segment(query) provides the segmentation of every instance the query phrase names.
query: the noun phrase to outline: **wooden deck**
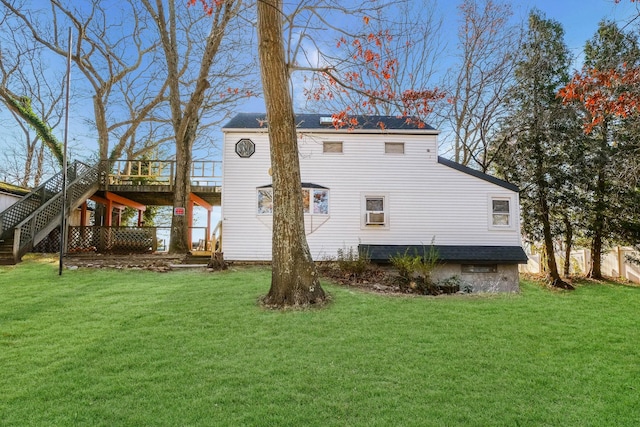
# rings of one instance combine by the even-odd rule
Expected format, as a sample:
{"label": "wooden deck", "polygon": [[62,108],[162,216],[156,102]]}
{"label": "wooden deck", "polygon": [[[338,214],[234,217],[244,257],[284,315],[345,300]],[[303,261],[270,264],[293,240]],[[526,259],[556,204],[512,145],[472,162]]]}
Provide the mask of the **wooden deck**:
{"label": "wooden deck", "polygon": [[[160,160],[142,161],[117,160],[105,165],[104,170],[109,171],[106,177],[101,183],[100,189],[97,195],[104,198],[106,193],[110,192],[144,205],[161,206],[171,206],[173,202],[175,167],[175,161]],[[194,161],[191,170],[191,192],[213,206],[220,206],[221,198],[222,164],[218,161]]]}

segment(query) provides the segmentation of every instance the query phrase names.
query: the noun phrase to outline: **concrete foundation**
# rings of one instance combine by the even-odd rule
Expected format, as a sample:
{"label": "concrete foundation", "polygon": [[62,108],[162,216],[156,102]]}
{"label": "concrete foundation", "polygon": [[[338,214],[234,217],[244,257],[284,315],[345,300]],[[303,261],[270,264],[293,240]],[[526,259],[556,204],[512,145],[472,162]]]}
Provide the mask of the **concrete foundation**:
{"label": "concrete foundation", "polygon": [[[473,293],[482,292],[519,292],[519,276],[518,265],[514,264],[499,264],[495,265],[495,271],[483,272],[465,272],[474,269],[460,264],[443,264],[436,267],[432,274],[433,281],[436,282],[456,276],[460,279],[460,289],[463,290],[466,286],[470,286]],[[487,270],[492,270],[492,268],[487,268]]]}

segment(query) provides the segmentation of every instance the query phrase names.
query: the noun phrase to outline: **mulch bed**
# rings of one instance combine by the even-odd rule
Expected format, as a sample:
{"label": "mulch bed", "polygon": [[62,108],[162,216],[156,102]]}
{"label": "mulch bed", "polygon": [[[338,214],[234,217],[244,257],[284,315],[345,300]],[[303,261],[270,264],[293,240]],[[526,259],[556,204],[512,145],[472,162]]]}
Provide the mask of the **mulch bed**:
{"label": "mulch bed", "polygon": [[335,263],[319,263],[318,268],[320,275],[329,281],[348,287],[357,288],[378,293],[395,294],[410,294],[417,293],[409,286],[402,286],[402,279],[397,275],[393,269],[387,267],[372,265],[367,268],[362,274],[356,275],[342,271]]}
{"label": "mulch bed", "polygon": [[[69,269],[82,268],[104,268],[138,270],[146,270],[160,272],[165,272],[177,269],[177,265],[188,263],[188,256],[184,255],[154,254],[125,254],[76,253],[67,255],[64,260],[65,267]],[[377,293],[392,294],[419,294],[417,290],[409,285],[403,285],[402,280],[392,268],[388,267],[372,265],[367,268],[362,274],[356,275],[344,272],[334,263],[324,262],[319,262],[317,266],[320,274],[324,279],[344,286]],[[206,268],[206,264],[202,264],[202,268]],[[241,265],[236,262],[232,265]]]}
{"label": "mulch bed", "polygon": [[[186,257],[185,255],[151,254],[136,254],[118,255],[91,253],[78,253],[76,254],[68,254],[64,260],[64,265],[70,269],[82,267],[85,268],[109,268],[118,269],[147,270],[160,272],[164,272],[172,270],[171,265],[183,263]],[[206,267],[205,263],[202,267]]]}

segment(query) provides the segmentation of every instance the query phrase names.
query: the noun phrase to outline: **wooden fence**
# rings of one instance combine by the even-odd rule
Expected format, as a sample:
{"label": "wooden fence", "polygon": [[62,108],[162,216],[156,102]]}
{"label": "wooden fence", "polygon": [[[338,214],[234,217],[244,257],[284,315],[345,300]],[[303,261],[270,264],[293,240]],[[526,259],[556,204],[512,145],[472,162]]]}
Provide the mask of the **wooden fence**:
{"label": "wooden fence", "polygon": [[[640,257],[640,253],[628,247],[616,247],[605,253],[602,258],[602,274],[609,277],[625,279],[635,283],[640,283],[640,266],[628,261],[629,256]],[[579,249],[571,252],[571,256],[570,263],[571,267],[570,271],[572,275],[583,275],[590,271],[591,265],[591,255],[589,249]],[[529,254],[529,260],[527,264],[520,266],[520,272],[536,274],[542,273],[543,267],[541,264],[541,258],[539,254]],[[556,260],[561,273],[563,268],[565,258],[563,253],[556,253]]]}

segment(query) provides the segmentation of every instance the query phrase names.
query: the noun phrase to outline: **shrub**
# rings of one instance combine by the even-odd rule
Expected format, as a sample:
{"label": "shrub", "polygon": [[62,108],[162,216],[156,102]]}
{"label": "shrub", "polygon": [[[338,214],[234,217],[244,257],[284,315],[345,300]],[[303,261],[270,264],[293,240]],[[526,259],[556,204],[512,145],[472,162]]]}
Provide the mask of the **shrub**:
{"label": "shrub", "polygon": [[421,281],[421,290],[426,294],[436,295],[440,293],[439,289],[433,282],[431,278],[431,274],[437,265],[439,260],[438,252],[432,242],[428,251],[423,245],[423,256],[419,258],[418,262],[416,264],[416,269]]}
{"label": "shrub", "polygon": [[352,247],[347,248],[338,249],[337,254],[337,258],[336,260],[341,271],[357,277],[357,276],[361,275],[366,271],[370,264],[370,259],[367,252],[360,253]]}
{"label": "shrub", "polygon": [[417,289],[421,293],[435,295],[441,292],[433,282],[430,275],[438,263],[438,252],[432,242],[428,250],[423,246],[423,254],[419,255],[415,250],[413,255],[410,255],[408,248],[403,255],[395,255],[389,258],[391,263],[397,270],[399,274],[403,279],[403,285],[408,286],[413,289]]}
{"label": "shrub", "polygon": [[408,282],[411,280],[416,269],[416,263],[419,262],[420,258],[417,254],[413,255],[408,255],[408,247],[403,255],[397,254],[390,257],[390,261],[393,267],[397,269],[400,276]]}
{"label": "shrub", "polygon": [[463,283],[459,276],[455,275],[454,276],[444,279],[438,282],[437,285],[438,290],[442,293],[451,294],[459,292],[462,288],[465,293],[471,293],[471,286]]}

